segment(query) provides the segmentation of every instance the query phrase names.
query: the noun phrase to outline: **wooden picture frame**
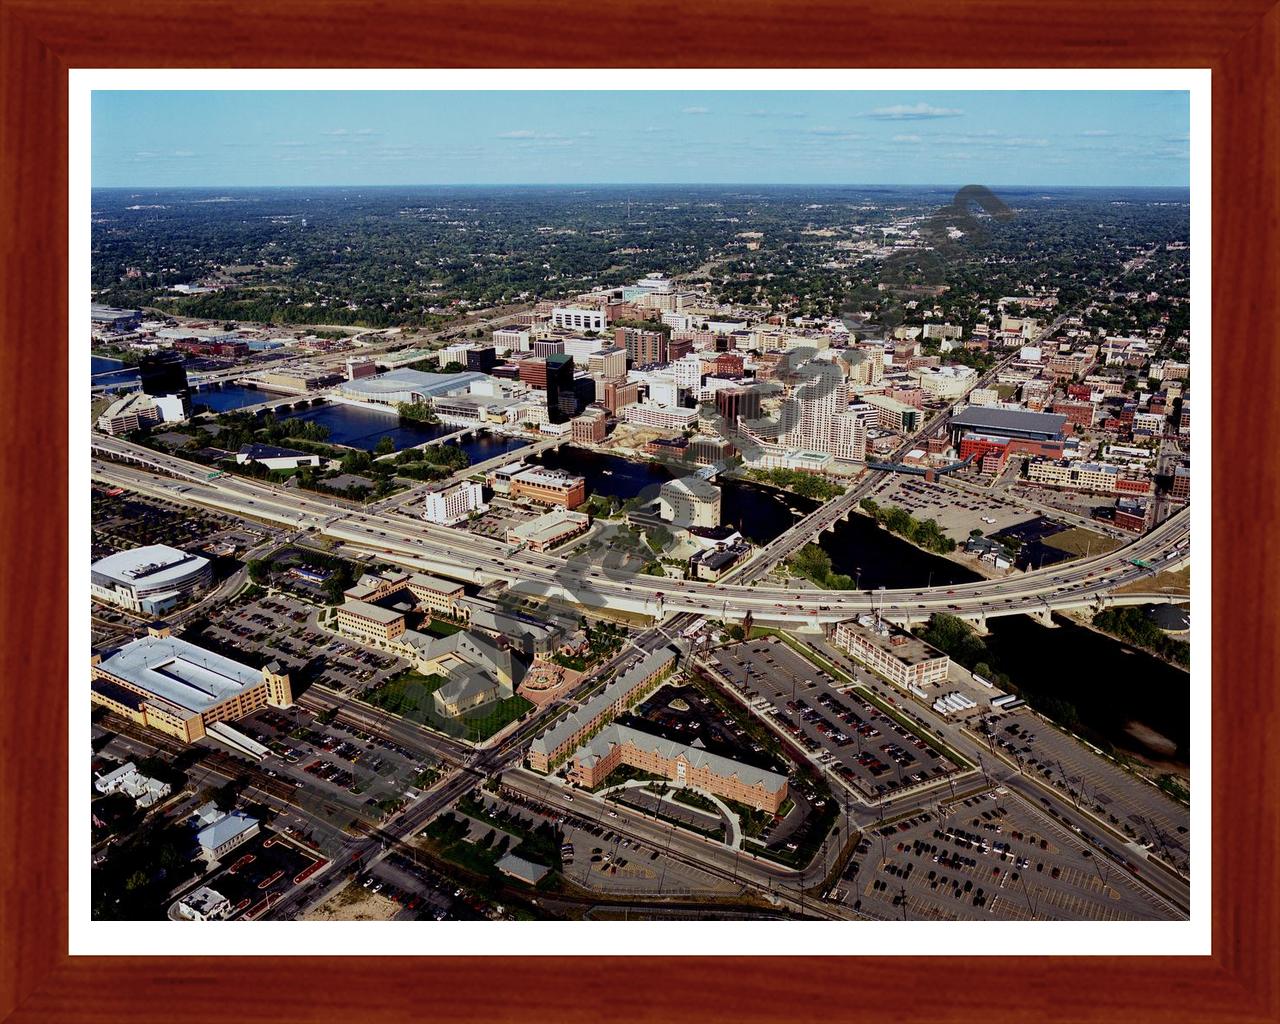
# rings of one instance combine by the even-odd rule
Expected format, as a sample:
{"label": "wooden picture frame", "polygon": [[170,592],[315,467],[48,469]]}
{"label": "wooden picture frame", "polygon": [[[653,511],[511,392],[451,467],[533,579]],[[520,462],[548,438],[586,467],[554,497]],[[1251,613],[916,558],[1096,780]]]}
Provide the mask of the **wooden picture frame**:
{"label": "wooden picture frame", "polygon": [[[594,1021],[891,1019],[942,1022],[1010,1015],[1022,1020],[1270,1021],[1280,1019],[1277,772],[1267,750],[1277,728],[1278,587],[1273,538],[1280,484],[1267,413],[1277,408],[1280,277],[1274,232],[1280,212],[1280,9],[1265,2],[1174,0],[1168,3],[1044,2],[836,4],[828,0],[773,5],[751,0],[729,6],[493,2],[473,5],[280,0],[267,6],[244,3],[0,0],[0,50],[4,58],[2,193],[4,282],[0,484],[3,506],[0,705],[0,1021],[396,1021],[405,1019]],[[664,958],[657,956],[450,958],[69,957],[67,951],[67,591],[68,505],[66,428],[68,69],[79,67],[345,67],[550,66],[566,53],[565,41],[583,44],[601,66],[1203,67],[1212,68],[1215,472],[1213,592],[1213,952],[1208,957],[986,958]]]}

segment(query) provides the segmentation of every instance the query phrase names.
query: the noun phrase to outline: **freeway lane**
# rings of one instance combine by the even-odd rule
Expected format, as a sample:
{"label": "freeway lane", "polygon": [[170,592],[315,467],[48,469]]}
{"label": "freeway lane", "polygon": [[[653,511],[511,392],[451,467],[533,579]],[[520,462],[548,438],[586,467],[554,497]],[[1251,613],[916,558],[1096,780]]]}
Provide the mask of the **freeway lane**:
{"label": "freeway lane", "polygon": [[814,628],[878,608],[889,618],[921,620],[935,610],[980,617],[1091,605],[1104,593],[1154,573],[1131,565],[1131,559],[1142,559],[1161,569],[1184,565],[1189,553],[1190,509],[1184,508],[1148,534],[1113,552],[1007,578],[919,590],[849,591],[794,591],[789,588],[732,585],[631,575],[546,554],[525,551],[393,513],[381,513],[232,476],[199,483],[191,478],[204,468],[113,439],[101,448],[124,457],[142,457],[168,472],[184,474],[180,480],[95,460],[93,471],[97,478],[183,503],[203,505],[301,528],[308,528],[411,564],[424,563],[439,572],[475,583],[512,580],[513,568],[519,573],[515,588],[590,605],[623,608],[660,618],[677,611],[733,618],[749,610],[758,621],[805,623]]}

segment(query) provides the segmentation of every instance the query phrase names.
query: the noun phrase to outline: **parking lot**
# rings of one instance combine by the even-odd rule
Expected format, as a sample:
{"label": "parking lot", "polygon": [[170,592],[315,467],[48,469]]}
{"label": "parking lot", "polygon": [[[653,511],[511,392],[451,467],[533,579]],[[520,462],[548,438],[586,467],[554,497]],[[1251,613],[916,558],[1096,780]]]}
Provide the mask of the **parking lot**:
{"label": "parking lot", "polygon": [[333,814],[323,816],[336,826],[359,819],[377,821],[401,807],[406,791],[425,784],[436,767],[436,760],[423,753],[340,722],[323,725],[308,712],[297,709],[287,712],[267,707],[239,721],[235,727],[272,749],[274,756],[263,763],[268,775],[292,782],[300,791],[298,799],[317,808],[333,808]]}
{"label": "parking lot", "polygon": [[94,561],[119,551],[152,544],[166,544],[186,550],[192,547],[194,539],[202,544],[239,525],[236,520],[221,514],[188,508],[157,499],[145,497],[127,491],[117,494],[109,493],[120,489],[94,485],[91,490],[91,521],[92,525],[91,556]]}
{"label": "parking lot", "polygon": [[546,511],[518,506],[503,498],[496,497],[491,500],[489,510],[466,523],[465,528],[468,532],[505,542],[508,530],[536,518]]}
{"label": "parking lot", "polygon": [[[393,901],[401,907],[393,920],[444,920],[452,918],[467,919],[477,916],[462,904],[461,899],[453,895],[458,886],[426,865],[418,862],[411,849],[408,853],[396,853],[374,865],[369,871],[361,875],[360,886],[368,891]],[[461,912],[455,912],[455,906],[459,906]]]}
{"label": "parking lot", "polygon": [[286,595],[274,595],[223,607],[210,612],[203,623],[194,624],[199,636],[186,636],[203,646],[222,649],[230,656],[245,660],[246,653],[256,664],[277,659],[290,670],[295,696],[311,685],[319,682],[341,693],[360,693],[402,672],[408,662],[383,653],[369,651],[320,631],[314,624],[315,608],[300,599]]}
{"label": "parking lot", "polygon": [[[531,801],[505,794],[500,803],[558,824],[564,835],[565,846],[562,850],[562,873],[566,881],[583,889],[614,895],[648,894],[683,895],[726,895],[739,891],[733,882],[667,856],[665,849],[625,838],[609,827],[617,813],[601,802],[579,794],[574,800],[575,812],[563,815]],[[495,805],[500,802],[488,796],[488,803]]]}
{"label": "parking lot", "polygon": [[1187,872],[1190,858],[1189,808],[1173,800],[1159,789],[1080,745],[1078,741],[1050,726],[1024,708],[1002,715],[994,715],[972,725],[976,730],[989,729],[990,742],[1008,757],[1021,762],[1024,770],[1036,774],[1063,793],[1081,808],[1090,810],[1179,869]]}
{"label": "parking lot", "polygon": [[873,800],[943,776],[956,768],[929,740],[892,720],[857,690],[842,690],[844,685],[773,637],[724,646],[712,655],[719,672],[741,691],[756,711],[804,748],[818,765],[839,776],[865,798]]}
{"label": "parking lot", "polygon": [[873,498],[878,504],[899,506],[919,520],[934,519],[947,534],[958,541],[966,539],[974,529],[987,535],[1034,518],[1034,513],[1021,504],[1002,498],[998,494],[979,495],[969,490],[926,481],[922,478],[894,474],[874,492]]}
{"label": "parking lot", "polygon": [[322,859],[274,833],[265,830],[243,845],[228,853],[217,871],[201,881],[227,898],[235,909],[233,916],[251,919],[259,916],[288,892],[299,879],[303,880],[324,864]]}
{"label": "parking lot", "polygon": [[1114,504],[1114,494],[1109,498],[1105,495],[1056,489],[1051,487],[1038,485],[1019,479],[1010,487],[1010,493],[1021,497],[1025,500],[1087,518],[1093,518],[1093,514],[1096,509],[1111,508]]}
{"label": "parking lot", "polygon": [[1128,920],[1177,919],[1177,912],[1143,890],[1123,868],[1088,851],[1087,846],[1063,827],[997,789],[987,793],[939,805],[903,821],[866,830],[842,876],[827,896],[875,918],[891,920]]}

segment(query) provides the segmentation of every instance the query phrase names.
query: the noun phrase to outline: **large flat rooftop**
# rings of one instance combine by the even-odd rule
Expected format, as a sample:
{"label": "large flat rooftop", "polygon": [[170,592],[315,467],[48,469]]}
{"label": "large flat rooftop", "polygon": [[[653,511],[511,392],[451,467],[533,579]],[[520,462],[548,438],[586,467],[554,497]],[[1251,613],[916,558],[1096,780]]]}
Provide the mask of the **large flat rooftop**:
{"label": "large flat rooftop", "polygon": [[581,513],[565,510],[556,510],[511,528],[508,537],[537,544],[544,544],[552,542],[564,534],[581,529],[589,524],[589,517]]}
{"label": "large flat rooftop", "polygon": [[477,372],[462,372],[450,374],[434,373],[409,369],[399,369],[374,376],[343,382],[342,392],[355,396],[363,395],[376,396],[406,392],[411,392],[431,397],[468,390],[471,384],[485,379],[487,375]]}
{"label": "large flat rooftop", "polygon": [[103,657],[101,668],[116,677],[190,712],[202,713],[214,705],[261,681],[262,674],[256,669],[174,637],[148,637],[134,640]]}
{"label": "large flat rooftop", "polygon": [[200,572],[208,565],[208,559],[167,545],[157,544],[124,551],[105,557],[92,565],[92,572],[119,582],[135,585],[145,584],[148,589],[179,583]]}
{"label": "large flat rooftop", "polygon": [[1010,436],[1046,439],[1061,437],[1068,418],[1064,414],[1041,413],[1018,409],[1008,409],[993,407],[971,406],[952,416],[951,425],[952,431],[967,430]]}
{"label": "large flat rooftop", "polygon": [[863,616],[849,624],[854,635],[865,644],[877,648],[909,666],[936,659],[946,657],[944,653],[934,648],[919,638],[905,631],[886,624],[878,628],[874,623],[870,616]]}

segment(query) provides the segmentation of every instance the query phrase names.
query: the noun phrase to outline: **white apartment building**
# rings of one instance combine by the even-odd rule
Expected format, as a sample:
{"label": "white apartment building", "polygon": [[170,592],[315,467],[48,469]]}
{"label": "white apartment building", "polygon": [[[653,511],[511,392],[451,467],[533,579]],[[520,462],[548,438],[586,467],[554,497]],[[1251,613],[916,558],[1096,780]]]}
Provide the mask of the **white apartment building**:
{"label": "white apartment building", "polygon": [[531,334],[527,328],[506,327],[495,329],[492,335],[492,343],[497,353],[502,354],[512,351],[531,351]]}
{"label": "white apartment building", "polygon": [[962,337],[963,330],[961,326],[944,323],[928,323],[923,326],[922,335],[923,339],[958,339]]}
{"label": "white apartment building", "polygon": [[837,460],[847,462],[861,462],[866,461],[868,430],[875,422],[877,414],[873,408],[864,404],[855,404],[845,412],[835,417],[833,424],[833,432],[829,454],[833,455]]}
{"label": "white apartment building", "polygon": [[606,315],[602,310],[591,308],[569,306],[569,307],[553,307],[551,323],[562,328],[580,330],[604,331],[607,325]]}
{"label": "white apartment building", "polygon": [[1031,482],[1044,485],[1105,493],[1114,493],[1120,474],[1119,466],[1103,463],[1081,463],[1047,460],[1034,460],[1028,464],[1028,478]]}
{"label": "white apartment building", "polygon": [[964,396],[977,383],[978,375],[974,369],[964,366],[938,366],[936,367],[921,367],[911,371],[912,375],[918,378],[921,388],[938,399],[954,400]]}
{"label": "white apartment building", "polygon": [[456,363],[466,366],[467,362],[467,353],[474,347],[468,343],[450,345],[438,351],[437,358],[437,365],[442,369],[451,363]]}
{"label": "white apartment building", "polygon": [[1133,427],[1135,431],[1145,431],[1157,435],[1163,434],[1166,420],[1164,413],[1138,412],[1134,415]]}
{"label": "white apartment building", "polygon": [[454,486],[443,488],[429,492],[423,503],[422,518],[427,521],[441,525],[452,526],[465,520],[473,513],[487,511],[488,506],[483,500],[483,488],[478,482],[464,481]]}
{"label": "white apartment building", "polygon": [[667,430],[683,430],[695,425],[699,416],[699,410],[692,408],[666,407],[646,403],[629,405],[622,409],[621,417],[625,422]]}
{"label": "white apartment building", "polygon": [[876,426],[902,433],[914,433],[919,427],[921,412],[913,406],[887,395],[869,394],[863,396],[863,402],[874,409],[876,413]]}
{"label": "white apartment building", "polygon": [[857,620],[848,620],[836,624],[833,636],[835,644],[893,684],[904,689],[914,686],[939,685],[946,682],[950,663],[949,657],[905,631],[864,614]]}
{"label": "white apartment building", "polygon": [[669,367],[677,387],[683,389],[690,389],[698,387],[701,383],[702,371],[702,361],[696,354],[690,354],[674,362]]}

